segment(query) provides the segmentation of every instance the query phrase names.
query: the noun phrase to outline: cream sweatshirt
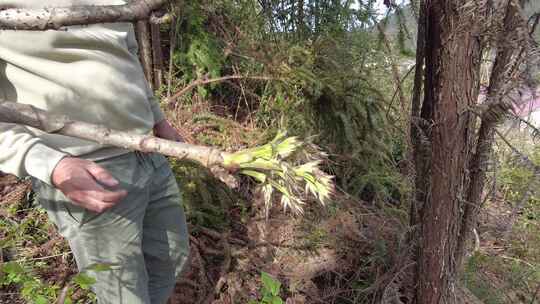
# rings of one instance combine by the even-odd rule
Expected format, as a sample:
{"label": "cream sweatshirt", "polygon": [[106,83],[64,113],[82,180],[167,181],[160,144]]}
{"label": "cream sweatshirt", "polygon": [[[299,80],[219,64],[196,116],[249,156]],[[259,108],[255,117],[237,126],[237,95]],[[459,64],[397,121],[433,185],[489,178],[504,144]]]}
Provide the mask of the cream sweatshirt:
{"label": "cream sweatshirt", "polygon": [[[137,54],[137,45],[132,24],[126,23],[116,23],[85,26],[75,26],[56,31],[0,31],[0,102],[15,102],[29,104],[52,113],[66,115],[75,120],[104,125],[113,129],[146,134],[164,117],[146,81]],[[47,134],[31,127],[0,122],[0,170],[21,177],[29,175],[51,184],[50,176],[57,163],[65,156],[76,156],[94,160],[107,158],[128,152],[121,149],[109,147],[92,142],[56,134]],[[18,0],[12,1],[0,0],[0,7],[24,7],[28,8],[63,7],[75,5],[124,4],[119,0]]]}

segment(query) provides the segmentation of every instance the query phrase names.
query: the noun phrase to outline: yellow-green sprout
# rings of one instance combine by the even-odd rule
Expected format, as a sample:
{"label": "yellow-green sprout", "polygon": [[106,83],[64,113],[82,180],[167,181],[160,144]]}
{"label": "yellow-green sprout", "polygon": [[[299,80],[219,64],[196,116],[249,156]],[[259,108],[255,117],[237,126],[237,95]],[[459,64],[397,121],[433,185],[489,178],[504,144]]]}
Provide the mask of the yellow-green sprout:
{"label": "yellow-green sprout", "polygon": [[290,210],[295,214],[302,214],[304,205],[310,200],[314,200],[324,205],[329,201],[334,191],[333,177],[319,169],[327,155],[312,143],[302,141],[295,137],[287,137],[285,132],[279,132],[271,142],[262,146],[252,148],[224,155],[223,161],[224,167],[237,168],[239,173],[252,177],[260,184],[260,190],[264,198],[267,215],[274,198],[278,199],[285,210]]}

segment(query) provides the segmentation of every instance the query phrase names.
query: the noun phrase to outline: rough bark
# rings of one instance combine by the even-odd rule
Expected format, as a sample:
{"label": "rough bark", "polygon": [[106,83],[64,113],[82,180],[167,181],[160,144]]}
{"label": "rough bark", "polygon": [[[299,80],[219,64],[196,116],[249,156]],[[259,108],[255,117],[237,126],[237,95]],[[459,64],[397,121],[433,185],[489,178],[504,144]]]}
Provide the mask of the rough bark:
{"label": "rough bark", "polygon": [[223,166],[223,157],[225,153],[211,147],[200,146],[165,140],[149,135],[143,135],[134,133],[115,130],[102,126],[78,121],[74,121],[65,116],[53,115],[29,105],[10,102],[2,102],[0,105],[0,122],[12,123],[30,126],[39,129],[48,133],[54,133],[88,140],[106,145],[110,145],[127,149],[145,152],[155,152],[174,157],[196,161],[208,167],[215,165]]}
{"label": "rough bark", "polygon": [[11,8],[0,11],[0,29],[27,30],[35,30],[58,29],[65,26],[95,24],[100,23],[123,22],[130,22],[149,18],[150,13],[164,5],[168,1],[164,0],[137,0],[130,3],[123,5],[89,6],[78,6],[62,8],[29,9],[15,8]]}
{"label": "rough bark", "polygon": [[494,131],[496,126],[502,118],[500,114],[508,111],[510,107],[509,102],[505,102],[505,97],[510,77],[516,72],[509,69],[516,54],[521,52],[521,47],[509,40],[516,37],[516,29],[520,28],[521,18],[518,5],[514,0],[507,0],[506,9],[504,20],[504,29],[500,34],[495,61],[490,76],[489,86],[487,92],[486,104],[487,109],[481,119],[481,123],[476,142],[476,150],[469,167],[470,177],[470,183],[467,191],[466,200],[456,255],[458,266],[460,266],[466,253],[467,244],[472,238],[472,232],[477,222],[477,218],[481,207],[482,199],[489,159],[491,153],[494,140]]}
{"label": "rough bark", "polygon": [[470,148],[468,144],[470,119],[467,109],[476,103],[478,95],[478,83],[480,60],[480,45],[473,32],[474,18],[472,14],[465,14],[461,9],[462,1],[452,0],[436,0],[426,2],[427,21],[425,62],[426,66],[424,92],[424,98],[421,113],[422,119],[432,122],[429,135],[430,145],[429,191],[423,198],[421,215],[421,225],[418,264],[416,304],[452,303],[456,301],[455,296],[457,268],[454,257],[460,225],[460,208],[464,191],[466,168]]}

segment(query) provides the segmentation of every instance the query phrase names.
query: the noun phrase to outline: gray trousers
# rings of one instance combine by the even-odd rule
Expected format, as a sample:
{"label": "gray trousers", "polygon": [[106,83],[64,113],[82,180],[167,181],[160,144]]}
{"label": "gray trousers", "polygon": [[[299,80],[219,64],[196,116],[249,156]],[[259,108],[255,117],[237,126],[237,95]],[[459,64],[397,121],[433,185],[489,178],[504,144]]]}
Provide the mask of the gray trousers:
{"label": "gray trousers", "polygon": [[76,260],[79,270],[86,270],[96,264],[110,265],[110,270],[87,272],[98,281],[92,287],[97,296],[98,304],[165,304],[173,289],[177,278],[187,262],[189,253],[187,228],[178,187],[167,160],[162,155],[133,152],[97,162],[101,166],[109,170],[114,177],[119,180],[121,186],[128,191],[127,197],[106,212],[98,214],[75,205],[58,190],[44,183],[34,180],[34,187],[41,205],[47,210],[49,217],[56,225],[61,235],[67,239]]}

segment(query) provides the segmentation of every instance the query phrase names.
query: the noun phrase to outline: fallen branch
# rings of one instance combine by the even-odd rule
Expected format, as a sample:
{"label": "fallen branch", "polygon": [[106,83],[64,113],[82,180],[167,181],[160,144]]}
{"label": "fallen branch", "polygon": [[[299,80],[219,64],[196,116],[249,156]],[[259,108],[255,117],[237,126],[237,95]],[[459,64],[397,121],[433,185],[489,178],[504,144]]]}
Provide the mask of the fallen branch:
{"label": "fallen branch", "polygon": [[149,18],[150,13],[164,5],[168,1],[164,0],[137,0],[124,5],[82,6],[78,6],[58,8],[29,9],[17,8],[11,8],[0,11],[0,29],[23,30],[42,30],[53,29],[57,30],[64,26],[96,24],[101,23],[124,22],[132,22]]}

